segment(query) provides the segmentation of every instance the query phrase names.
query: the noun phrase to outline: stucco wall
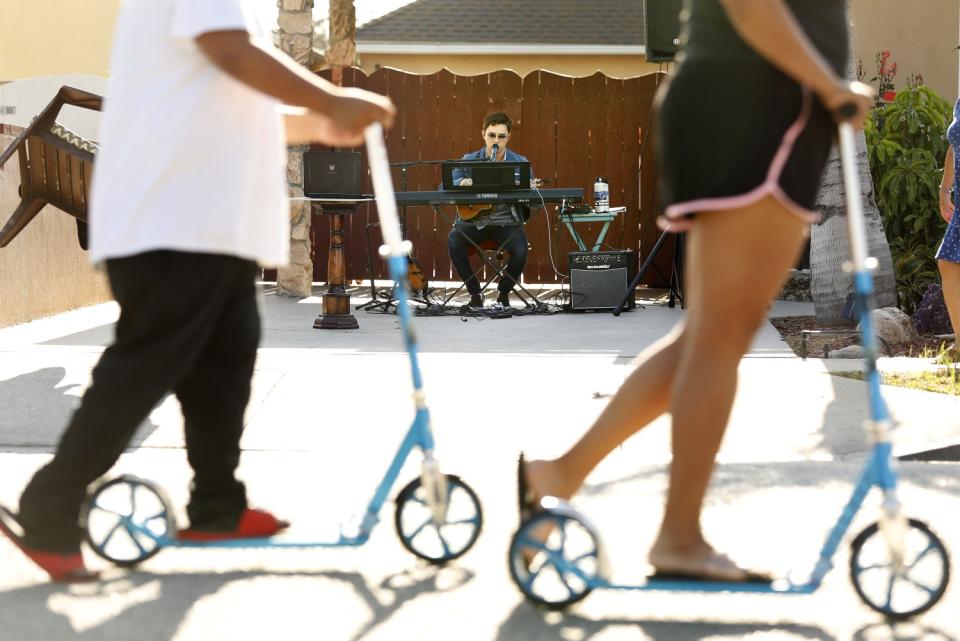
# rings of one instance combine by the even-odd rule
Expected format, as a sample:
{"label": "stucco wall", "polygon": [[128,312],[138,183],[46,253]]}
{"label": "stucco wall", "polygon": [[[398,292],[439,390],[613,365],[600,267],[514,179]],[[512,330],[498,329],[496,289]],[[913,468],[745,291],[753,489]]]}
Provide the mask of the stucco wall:
{"label": "stucco wall", "polygon": [[0,82],[35,76],[69,74],[90,74],[106,77],[113,30],[120,0],[1,0],[0,5]]}
{"label": "stucco wall", "polygon": [[[104,276],[89,265],[86,254],[78,245],[74,218],[48,205],[6,248],[0,248],[0,327],[21,323],[84,306],[108,301],[111,297]],[[20,202],[17,192],[20,183],[18,159],[15,154],[0,171],[0,226],[4,225]],[[0,149],[6,149],[14,139],[13,135],[0,133]]]}
{"label": "stucco wall", "polygon": [[921,74],[928,86],[952,103],[957,98],[958,84],[958,55],[954,49],[960,42],[960,1],[951,0],[851,0],[851,15],[854,25],[856,55],[862,60],[867,79],[876,76],[875,56],[877,51],[890,50],[891,60],[898,63],[898,73],[894,80],[898,89],[903,87],[909,74]]}
{"label": "stucco wall", "polygon": [[380,67],[389,67],[420,74],[430,74],[445,68],[458,75],[476,75],[502,69],[510,69],[522,76],[541,68],[558,74],[579,77],[590,76],[599,70],[609,76],[624,78],[644,75],[659,70],[659,65],[646,63],[642,56],[611,56],[607,55],[551,56],[518,55],[512,56],[484,55],[467,56],[463,55],[421,55],[375,54],[360,54],[360,66],[368,74]]}

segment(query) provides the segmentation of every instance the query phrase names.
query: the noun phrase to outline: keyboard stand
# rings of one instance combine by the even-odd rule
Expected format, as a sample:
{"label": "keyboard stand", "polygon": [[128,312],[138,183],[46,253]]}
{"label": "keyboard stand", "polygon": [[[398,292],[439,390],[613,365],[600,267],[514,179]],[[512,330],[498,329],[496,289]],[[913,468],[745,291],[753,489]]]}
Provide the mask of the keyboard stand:
{"label": "keyboard stand", "polygon": [[[481,259],[494,273],[482,287],[481,291],[485,290],[495,278],[510,278],[505,272],[505,267],[497,264],[487,256],[483,248],[460,230],[449,217],[444,214],[438,205],[431,205],[439,217],[450,225],[475,249],[477,254]],[[514,282],[514,291],[521,300],[525,306],[540,309],[543,305],[536,296],[519,282]],[[502,252],[506,243],[523,228],[524,223],[518,223],[513,233],[502,243],[497,247],[497,253]],[[442,302],[444,307],[466,286],[464,282]],[[461,225],[471,226],[474,224],[467,221],[461,221]],[[523,293],[529,297],[529,301],[523,297]],[[472,275],[477,276],[479,269]]]}

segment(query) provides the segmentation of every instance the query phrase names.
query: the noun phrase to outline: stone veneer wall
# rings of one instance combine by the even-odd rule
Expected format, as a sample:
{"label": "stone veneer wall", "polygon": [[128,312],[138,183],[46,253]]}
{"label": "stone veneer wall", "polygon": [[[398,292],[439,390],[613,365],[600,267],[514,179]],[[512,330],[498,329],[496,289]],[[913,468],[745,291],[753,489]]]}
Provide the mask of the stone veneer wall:
{"label": "stone veneer wall", "polygon": [[[313,269],[310,234],[311,207],[303,201],[292,200],[290,206],[290,264],[279,268],[277,274],[277,294],[295,297],[311,296]],[[278,0],[278,23],[280,34],[280,48],[301,65],[308,66],[312,52],[313,36],[313,0]],[[288,164],[287,171],[288,187],[291,198],[303,198],[302,155],[307,146],[289,146],[288,151]]]}
{"label": "stone veneer wall", "polygon": [[[6,248],[0,248],[0,327],[21,323],[85,306],[109,301],[111,297],[105,275],[93,269],[88,262],[87,253],[79,248],[74,218],[48,205]],[[18,189],[20,182],[18,157],[15,153],[0,172],[0,227],[5,224],[19,203]],[[0,125],[0,150],[7,149],[21,129],[9,125]]]}

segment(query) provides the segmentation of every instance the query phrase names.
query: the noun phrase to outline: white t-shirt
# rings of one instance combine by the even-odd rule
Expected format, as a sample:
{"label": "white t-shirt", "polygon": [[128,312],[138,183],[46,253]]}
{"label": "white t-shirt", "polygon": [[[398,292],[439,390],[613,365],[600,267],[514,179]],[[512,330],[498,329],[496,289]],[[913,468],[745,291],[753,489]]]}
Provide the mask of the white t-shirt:
{"label": "white t-shirt", "polygon": [[196,45],[195,38],[204,33],[226,30],[245,30],[260,37],[270,37],[258,24],[251,0],[125,0],[120,9],[111,56],[110,81],[104,102],[99,151],[95,162],[90,209],[90,258],[93,263],[159,249],[231,255],[254,260],[265,266],[286,265],[289,254],[289,207],[287,203],[285,136],[279,102],[238,82],[214,66]]}

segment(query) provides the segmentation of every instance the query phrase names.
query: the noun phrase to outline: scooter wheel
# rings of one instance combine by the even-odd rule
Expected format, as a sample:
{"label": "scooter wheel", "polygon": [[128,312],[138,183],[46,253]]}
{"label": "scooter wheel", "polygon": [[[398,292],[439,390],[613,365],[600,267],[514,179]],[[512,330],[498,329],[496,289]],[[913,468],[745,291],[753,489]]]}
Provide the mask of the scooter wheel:
{"label": "scooter wheel", "polygon": [[429,505],[419,476],[401,490],[396,499],[395,524],[397,534],[403,546],[416,556],[434,565],[442,565],[463,555],[473,546],[479,536],[483,522],[482,508],[474,490],[457,476],[446,473],[448,504],[445,518],[442,523],[437,523]]}
{"label": "scooter wheel", "polygon": [[161,489],[152,482],[129,475],[123,475],[99,485],[89,495],[81,516],[81,524],[85,531],[87,542],[97,555],[121,567],[132,567],[157,554],[162,547],[162,540],[175,537],[175,525],[169,501]]}
{"label": "scooter wheel", "polygon": [[[592,590],[600,575],[600,540],[593,528],[584,520],[571,511],[546,510],[537,513],[522,523],[512,539],[509,550],[508,563],[511,578],[527,599],[536,604],[553,609],[562,609],[585,598]],[[546,540],[541,541],[546,534]]]}
{"label": "scooter wheel", "polygon": [[868,526],[851,542],[850,574],[852,582],[857,593],[867,606],[893,620],[904,620],[927,611],[941,599],[949,583],[950,573],[949,557],[944,545],[924,522],[909,518],[905,539],[905,552],[903,568],[898,572],[893,566],[890,551],[877,523]]}

